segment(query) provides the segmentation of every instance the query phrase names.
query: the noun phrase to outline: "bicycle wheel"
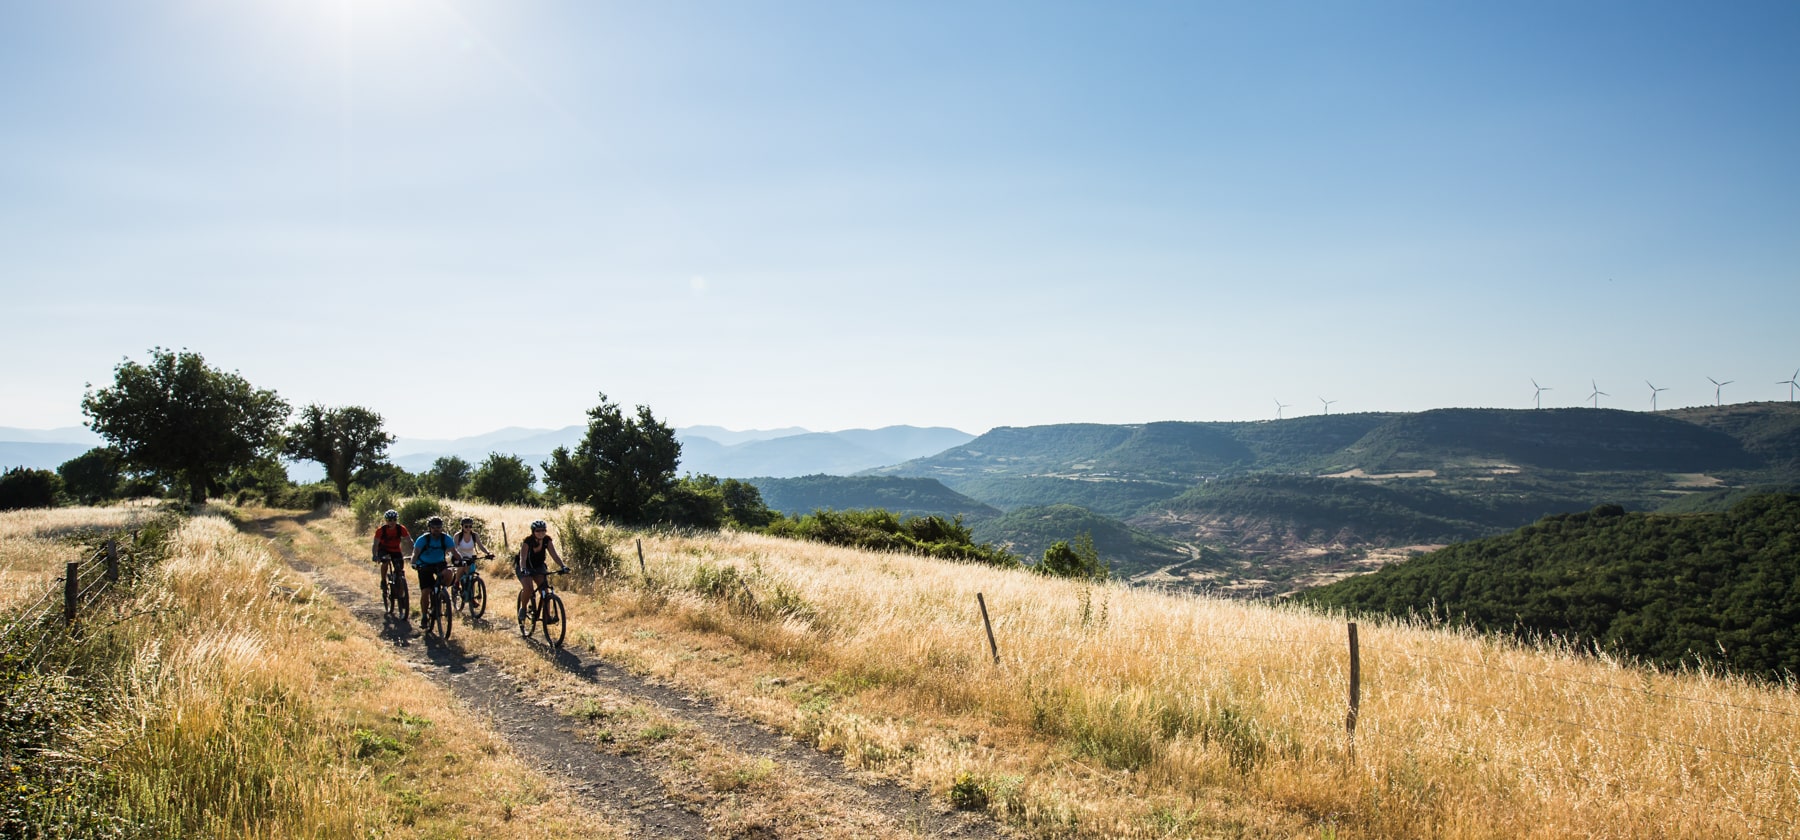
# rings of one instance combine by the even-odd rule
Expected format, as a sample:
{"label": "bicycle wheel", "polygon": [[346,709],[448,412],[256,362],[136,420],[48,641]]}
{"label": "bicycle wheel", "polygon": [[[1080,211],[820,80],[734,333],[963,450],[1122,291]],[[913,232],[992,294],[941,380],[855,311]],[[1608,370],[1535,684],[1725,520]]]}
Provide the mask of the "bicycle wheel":
{"label": "bicycle wheel", "polygon": [[385,615],[390,618],[394,615],[396,603],[396,597],[388,574],[384,565],[379,572],[381,592]]}
{"label": "bicycle wheel", "polygon": [[485,582],[478,577],[470,581],[467,599],[471,619],[478,619],[484,615],[487,604]]}
{"label": "bicycle wheel", "polygon": [[456,611],[450,607],[450,591],[440,586],[438,590],[438,598],[444,602],[443,634],[439,634],[447,641],[450,637],[450,626],[456,623]]}
{"label": "bicycle wheel", "polygon": [[546,641],[556,648],[562,647],[567,627],[566,616],[561,599],[553,592],[549,592],[543,600],[540,609],[540,616]]}
{"label": "bicycle wheel", "polygon": [[396,595],[395,600],[398,617],[402,619],[410,618],[410,594],[405,581],[405,570],[396,564],[391,585]]}
{"label": "bicycle wheel", "polygon": [[535,630],[535,620],[532,614],[529,610],[529,606],[523,606],[518,608],[517,614],[518,628],[521,636],[528,638],[532,635]]}

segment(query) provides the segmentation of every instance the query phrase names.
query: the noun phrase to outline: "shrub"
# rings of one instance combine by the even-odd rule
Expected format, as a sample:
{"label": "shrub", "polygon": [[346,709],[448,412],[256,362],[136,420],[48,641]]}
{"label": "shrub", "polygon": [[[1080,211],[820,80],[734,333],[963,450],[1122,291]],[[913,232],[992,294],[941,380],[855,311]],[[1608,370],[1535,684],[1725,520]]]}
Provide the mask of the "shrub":
{"label": "shrub", "polygon": [[439,499],[428,495],[419,495],[407,500],[398,510],[400,523],[406,527],[416,537],[426,532],[426,522],[432,516],[445,516],[444,507]]}
{"label": "shrub", "polygon": [[592,582],[617,572],[619,563],[607,540],[607,530],[592,519],[568,511],[556,519],[555,526],[559,553],[568,564],[577,582]]}
{"label": "shrub", "polygon": [[384,486],[373,488],[353,488],[350,504],[358,530],[366,530],[373,527],[386,511],[395,507],[395,500],[390,489]]}
{"label": "shrub", "polygon": [[292,487],[269,499],[271,506],[295,510],[316,510],[326,505],[337,501],[338,497],[334,486],[328,483],[321,482],[313,484]]}
{"label": "shrub", "polygon": [[57,473],[46,470],[15,467],[0,475],[0,510],[52,507],[56,506],[63,487],[63,480]]}

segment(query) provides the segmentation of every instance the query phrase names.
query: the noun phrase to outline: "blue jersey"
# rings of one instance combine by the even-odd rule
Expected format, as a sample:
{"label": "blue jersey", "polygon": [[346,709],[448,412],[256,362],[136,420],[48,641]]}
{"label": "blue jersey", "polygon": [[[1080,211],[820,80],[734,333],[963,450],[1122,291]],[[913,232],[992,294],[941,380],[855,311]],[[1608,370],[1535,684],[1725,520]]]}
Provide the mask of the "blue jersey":
{"label": "blue jersey", "polygon": [[454,539],[446,534],[433,534],[428,532],[417,539],[414,544],[413,565],[418,566],[439,565],[447,563],[447,553],[454,549]]}

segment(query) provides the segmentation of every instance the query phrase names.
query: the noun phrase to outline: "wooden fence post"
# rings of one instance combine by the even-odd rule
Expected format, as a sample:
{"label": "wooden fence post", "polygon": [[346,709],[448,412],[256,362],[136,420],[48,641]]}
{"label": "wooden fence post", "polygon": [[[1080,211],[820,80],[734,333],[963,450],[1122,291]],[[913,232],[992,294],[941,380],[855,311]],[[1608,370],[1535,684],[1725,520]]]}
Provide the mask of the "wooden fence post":
{"label": "wooden fence post", "polygon": [[978,592],[977,597],[992,655],[995,665],[1000,664],[1000,659],[988,612],[983,594]]}
{"label": "wooden fence post", "polygon": [[503,546],[507,546],[510,551],[510,542],[507,533],[506,523],[502,521],[502,540]]}
{"label": "wooden fence post", "polygon": [[1348,710],[1346,722],[1348,756],[1351,760],[1355,760],[1355,731],[1360,709],[1360,658],[1356,623],[1350,622],[1348,626],[1349,661],[1349,681]]}
{"label": "wooden fence post", "polygon": [[72,625],[76,618],[77,601],[79,590],[79,564],[75,562],[69,562],[66,567],[65,582],[65,602],[64,607],[65,623]]}
{"label": "wooden fence post", "polygon": [[641,539],[636,539],[636,547],[637,557],[639,561],[641,573],[646,584],[649,582],[646,566],[642,549]]}
{"label": "wooden fence post", "polygon": [[118,549],[116,540],[109,539],[106,544],[107,563],[105,576],[107,581],[116,582],[119,578],[119,564]]}

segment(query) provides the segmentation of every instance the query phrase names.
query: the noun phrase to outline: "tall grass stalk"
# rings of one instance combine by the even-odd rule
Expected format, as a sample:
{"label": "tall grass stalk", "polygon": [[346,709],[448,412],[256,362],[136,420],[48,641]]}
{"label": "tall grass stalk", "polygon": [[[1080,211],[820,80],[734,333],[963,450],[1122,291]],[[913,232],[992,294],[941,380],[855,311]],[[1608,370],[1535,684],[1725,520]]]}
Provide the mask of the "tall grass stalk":
{"label": "tall grass stalk", "polygon": [[[943,793],[960,780],[982,787],[991,806],[1037,832],[1075,836],[1152,836],[1227,801],[1258,803],[1268,827],[1314,824],[1351,837],[1791,837],[1800,818],[1800,700],[1795,691],[1697,670],[1672,674],[1589,657],[1552,645],[1532,647],[1400,622],[1367,622],[1361,625],[1362,706],[1353,756],[1346,738],[1348,655],[1344,620],[1278,607],[1056,580],[975,566],[744,535],[651,535],[643,538],[671,598],[664,607],[736,642],[803,665],[830,691],[794,712],[790,724],[824,746],[893,766]],[[750,618],[696,592],[680,593],[686,581],[714,579],[720,566],[733,566],[810,607],[774,620]],[[989,660],[975,596],[979,591],[990,609],[1003,663]],[[1095,598],[1104,599],[1104,621],[1096,620]]]}

